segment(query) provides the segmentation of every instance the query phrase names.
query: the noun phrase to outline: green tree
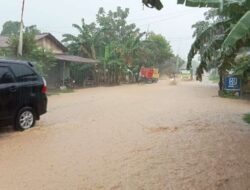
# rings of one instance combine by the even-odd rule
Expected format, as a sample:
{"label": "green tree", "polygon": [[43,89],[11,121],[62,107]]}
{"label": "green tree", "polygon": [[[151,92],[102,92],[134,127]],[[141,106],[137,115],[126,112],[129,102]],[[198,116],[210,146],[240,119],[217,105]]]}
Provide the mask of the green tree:
{"label": "green tree", "polygon": [[95,59],[97,58],[96,51],[100,42],[100,34],[101,30],[98,28],[97,28],[95,23],[87,24],[85,22],[83,18],[81,26],[76,24],[73,24],[73,27],[78,30],[79,34],[75,36],[76,35],[68,34],[64,34],[63,37],[64,37],[63,42],[67,43],[69,45],[67,45],[71,53],[82,56]]}
{"label": "green tree", "polygon": [[28,26],[24,28],[26,33],[31,33],[35,35],[41,34],[41,32],[37,27],[36,25],[30,25],[32,26]]}
{"label": "green tree", "polygon": [[4,23],[3,26],[1,33],[1,35],[8,36],[14,35],[18,35],[20,30],[20,22],[14,21],[8,21]]}
{"label": "green tree", "polygon": [[149,42],[149,47],[154,55],[155,56],[152,56],[154,62],[151,64],[155,65],[159,65],[163,63],[168,59],[172,57],[173,55],[172,49],[170,44],[166,39],[166,38],[159,34],[150,33],[148,39],[147,39],[150,43]]}
{"label": "green tree", "polygon": [[135,24],[128,24],[126,20],[129,14],[129,9],[122,9],[121,7],[117,7],[116,11],[109,11],[107,14],[104,9],[100,8],[97,15],[97,22],[99,26],[103,32],[101,33],[104,44],[104,66],[107,71],[108,79],[110,82],[110,77],[115,83],[119,83],[119,79],[124,77],[124,75],[130,75],[133,79],[136,75],[133,71],[136,66],[137,68],[138,61],[137,57],[140,46],[141,40],[145,33],[141,33],[139,29],[137,28]]}
{"label": "green tree", "polygon": [[[216,67],[219,69],[219,73],[222,75],[228,70],[232,70],[236,66],[237,66],[234,59],[238,51],[243,47],[249,46],[250,39],[249,34],[250,36],[249,22],[250,16],[249,12],[250,8],[250,1],[246,0],[241,0],[236,2],[230,0],[226,0],[223,5],[223,9],[217,5],[218,9],[212,9],[209,14],[205,15],[207,20],[211,19],[209,26],[202,31],[200,35],[196,36],[195,41],[192,46],[188,56],[188,66],[190,66],[193,58],[195,54],[199,53],[201,58],[201,63],[197,72],[198,79],[201,79],[202,74],[207,68]],[[242,68],[249,68],[247,67],[239,67]]]}
{"label": "green tree", "polygon": [[35,33],[33,32],[29,32],[25,31],[23,35],[23,55],[22,57],[18,56],[17,58],[17,52],[19,40],[19,36],[18,35],[12,36],[9,38],[8,42],[10,46],[10,50],[8,52],[6,56],[10,57],[15,58],[26,60],[33,62],[36,66],[39,72],[44,75],[55,65],[56,61],[53,53],[38,46],[37,46],[35,38]]}
{"label": "green tree", "polygon": [[[16,21],[8,21],[4,23],[2,28],[1,35],[7,36],[18,35],[19,35],[20,31],[20,22]],[[37,27],[36,25],[32,25],[30,26],[24,27],[24,30],[27,32],[36,34],[40,34],[41,32]]]}
{"label": "green tree", "polygon": [[199,37],[197,36],[201,35],[202,32],[209,27],[209,22],[207,21],[200,21],[196,22],[193,26],[192,24],[192,28],[194,29],[193,37]]}
{"label": "green tree", "polygon": [[173,55],[170,44],[163,36],[152,33],[145,40],[145,32],[140,32],[136,25],[127,23],[127,19],[129,15],[129,9],[123,9],[119,7],[114,11],[110,11],[106,12],[103,8],[100,8],[96,16],[96,23],[86,24],[83,19],[81,26],[74,24],[73,27],[77,29],[78,33],[77,35],[65,34],[63,39],[72,54],[83,56],[91,58],[97,58],[101,61],[98,66],[98,75],[103,74],[97,78],[103,78],[104,81],[110,84],[117,84],[127,76],[129,75],[133,82],[139,75],[139,70],[142,65],[149,66],[158,65],[162,63],[167,59]]}

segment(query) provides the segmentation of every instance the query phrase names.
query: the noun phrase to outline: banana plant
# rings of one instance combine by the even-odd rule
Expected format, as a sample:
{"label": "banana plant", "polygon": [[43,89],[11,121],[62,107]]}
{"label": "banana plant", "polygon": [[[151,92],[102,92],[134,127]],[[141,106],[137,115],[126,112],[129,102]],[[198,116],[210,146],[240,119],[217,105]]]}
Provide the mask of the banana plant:
{"label": "banana plant", "polygon": [[250,35],[250,11],[247,11],[244,16],[239,20],[235,26],[234,26],[229,34],[222,45],[223,49],[227,50],[231,48],[235,49],[236,47],[237,42],[242,41],[249,39]]}
{"label": "banana plant", "polygon": [[[225,2],[225,4],[230,3],[239,2],[243,2],[246,0],[177,0],[177,3],[180,4],[185,4],[186,6],[193,7],[211,7],[215,8],[222,7]],[[144,4],[148,7],[153,8],[157,8],[155,9],[161,10],[163,8],[163,4],[162,4],[161,0],[142,0],[143,4]]]}
{"label": "banana plant", "polygon": [[[233,67],[232,63],[238,49],[243,46],[243,47],[249,44],[250,38],[250,0],[177,0],[177,4],[183,4],[190,7],[205,7],[216,8],[220,10],[220,14],[224,15],[226,18],[230,18],[229,24],[223,32],[219,34],[214,35],[212,31],[219,25],[224,25],[226,23],[217,23],[209,27],[196,37],[196,39],[192,45],[190,51],[188,55],[188,62],[187,67],[191,69],[192,58],[199,52],[201,56],[201,61],[200,65],[197,70],[197,76],[200,80],[202,75],[203,70],[207,68],[207,62],[209,61],[217,55],[220,54],[216,59],[220,59],[221,63],[219,69],[228,68],[226,69]],[[160,0],[143,0],[144,4],[150,7],[157,8],[159,11],[162,7],[162,4]],[[248,66],[244,67],[249,69]]]}
{"label": "banana plant", "polygon": [[85,22],[83,18],[81,22],[81,25],[73,24],[72,26],[76,29],[77,29],[79,33],[78,35],[66,34],[63,35],[64,39],[62,41],[66,43],[69,43],[70,45],[69,49],[76,51],[71,53],[79,54],[82,56],[86,56],[90,58],[96,59],[97,58],[96,53],[96,47],[101,43],[100,36],[100,35],[102,31],[97,27],[95,23],[87,24]]}
{"label": "banana plant", "polygon": [[225,7],[235,5],[235,4],[242,5],[249,0],[177,0],[177,4],[185,4],[185,6],[194,7],[202,7],[217,8],[221,8],[221,10]]}
{"label": "banana plant", "polygon": [[189,70],[190,69],[192,65],[192,60],[197,53],[200,53],[201,56],[203,61],[210,58],[212,56],[211,53],[215,51],[214,50],[220,49],[221,44],[222,44],[226,34],[230,25],[230,20],[223,20],[225,21],[220,21],[213,24],[206,28],[201,34],[197,36],[193,44],[192,45],[188,55],[188,62],[187,66]]}

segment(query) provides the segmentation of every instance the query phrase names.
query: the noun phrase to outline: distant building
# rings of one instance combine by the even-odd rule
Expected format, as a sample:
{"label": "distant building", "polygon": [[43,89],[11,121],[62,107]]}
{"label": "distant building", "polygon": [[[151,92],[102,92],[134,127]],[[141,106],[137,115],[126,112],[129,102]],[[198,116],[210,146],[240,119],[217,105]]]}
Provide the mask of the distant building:
{"label": "distant building", "polygon": [[[70,71],[69,67],[70,63],[75,64],[95,64],[99,62],[96,60],[81,57],[68,54],[68,51],[66,47],[57,39],[51,34],[49,33],[43,33],[45,34],[40,34],[35,36],[36,42],[37,40],[37,45],[47,50],[51,51],[54,55],[57,61],[57,64],[49,72],[47,77],[46,77],[48,84],[48,85],[51,89],[59,86],[63,80],[70,78]],[[8,37],[4,36],[0,36],[0,49],[8,49],[9,47],[8,41]]]}

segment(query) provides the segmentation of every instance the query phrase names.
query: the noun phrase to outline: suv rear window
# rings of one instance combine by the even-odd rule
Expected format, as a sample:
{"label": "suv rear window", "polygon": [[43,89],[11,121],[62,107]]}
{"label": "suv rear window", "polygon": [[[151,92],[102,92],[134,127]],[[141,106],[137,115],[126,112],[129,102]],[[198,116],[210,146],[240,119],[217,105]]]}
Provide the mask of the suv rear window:
{"label": "suv rear window", "polygon": [[0,67],[0,84],[2,84],[13,83],[15,80],[13,75],[10,71],[8,67]]}
{"label": "suv rear window", "polygon": [[23,82],[36,81],[38,79],[36,74],[32,69],[25,65],[21,65],[16,64],[12,65],[11,66],[11,67],[16,77],[18,82]]}

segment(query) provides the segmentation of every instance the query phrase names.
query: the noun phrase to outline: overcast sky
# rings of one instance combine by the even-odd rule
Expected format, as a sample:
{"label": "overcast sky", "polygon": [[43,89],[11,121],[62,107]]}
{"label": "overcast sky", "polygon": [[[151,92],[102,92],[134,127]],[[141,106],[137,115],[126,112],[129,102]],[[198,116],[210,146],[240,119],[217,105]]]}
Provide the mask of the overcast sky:
{"label": "overcast sky", "polygon": [[[89,1],[85,0],[26,0],[26,3],[24,17],[24,22],[26,26],[36,24],[42,32],[49,32],[56,36],[57,38],[62,39],[62,34],[67,33],[73,33],[77,32],[72,27],[72,23],[80,24],[81,18],[84,18],[87,23],[95,21],[95,16],[99,8],[103,6],[106,11],[111,10],[115,10],[117,6],[130,9],[130,15],[128,19],[129,23],[135,23],[143,31],[147,31],[147,29],[163,35],[170,42],[175,53],[179,54],[186,59],[188,52],[193,41],[191,25],[200,20],[203,19],[203,14],[206,9],[194,8],[190,8],[176,4],[176,0],[162,0],[164,4],[164,9],[160,11],[143,7],[141,0],[93,0]],[[21,4],[22,0],[0,0],[0,25],[9,20],[20,20]]]}

